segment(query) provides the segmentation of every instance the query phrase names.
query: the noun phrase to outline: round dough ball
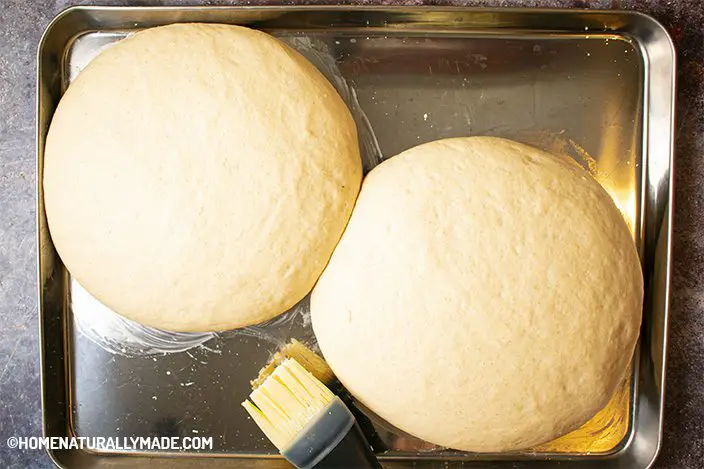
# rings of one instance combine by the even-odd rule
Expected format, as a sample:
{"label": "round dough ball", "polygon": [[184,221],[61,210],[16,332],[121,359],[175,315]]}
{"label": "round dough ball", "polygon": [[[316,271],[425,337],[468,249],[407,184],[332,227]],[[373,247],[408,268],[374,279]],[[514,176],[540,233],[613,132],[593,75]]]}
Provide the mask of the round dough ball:
{"label": "round dough ball", "polygon": [[577,164],[524,145],[499,138],[478,137],[442,140],[415,147],[379,165],[365,179],[350,223],[312,294],[312,324],[321,348],[334,373],[361,403],[398,428],[437,445],[477,452],[517,450],[546,442],[580,426],[605,405],[626,372],[639,332],[644,284],[639,259],[627,225],[606,191]]}
{"label": "round dough ball", "polygon": [[266,33],[228,25],[179,24],[140,31],[103,52],[82,71],[58,105],[47,138],[44,165],[44,196],[50,232],[58,253],[72,275],[97,299],[124,316],[153,327],[182,331],[223,330],[260,322],[284,312],[309,292],[326,264],[348,220],[360,186],[362,171],[354,120],[342,99],[322,74],[298,53]]}

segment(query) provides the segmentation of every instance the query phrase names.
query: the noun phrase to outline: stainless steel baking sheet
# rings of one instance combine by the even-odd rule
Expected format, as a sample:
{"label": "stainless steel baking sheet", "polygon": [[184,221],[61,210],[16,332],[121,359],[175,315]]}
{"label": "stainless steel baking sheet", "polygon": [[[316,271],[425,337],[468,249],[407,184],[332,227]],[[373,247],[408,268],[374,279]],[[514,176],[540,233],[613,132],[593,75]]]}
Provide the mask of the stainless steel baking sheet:
{"label": "stainless steel baking sheet", "polygon": [[[439,449],[379,425],[378,432],[388,450],[380,456],[385,467],[442,467],[450,461],[480,467],[611,467],[646,468],[654,458],[660,446],[667,323],[672,205],[674,50],[665,30],[648,16],[623,12],[446,8],[260,7],[76,7],[63,12],[49,25],[38,50],[37,154],[39,182],[42,178],[43,143],[53,111],[65,87],[101,48],[141,28],[177,22],[203,21],[242,24],[263,29],[300,48],[311,41],[331,59],[335,74],[343,77],[361,114],[361,125],[369,125],[375,138],[364,150],[388,157],[414,145],[443,137],[474,135],[494,135],[512,138],[573,157],[605,185],[629,222],[643,261],[646,283],[646,303],[640,347],[634,359],[632,375],[606,408],[585,427],[557,441],[529,451],[507,454],[475,454]],[[121,451],[112,453],[69,450],[51,451],[54,461],[67,467],[134,467],[148,463],[156,467],[287,467],[238,404],[249,392],[249,382],[279,344],[291,337],[314,343],[305,304],[263,326],[220,334],[189,350],[165,354],[147,350],[110,353],[79,331],[80,312],[99,309],[67,274],[52,245],[44,215],[41,184],[38,184],[39,295],[42,350],[44,429],[48,436],[213,436],[213,451],[170,453]]]}

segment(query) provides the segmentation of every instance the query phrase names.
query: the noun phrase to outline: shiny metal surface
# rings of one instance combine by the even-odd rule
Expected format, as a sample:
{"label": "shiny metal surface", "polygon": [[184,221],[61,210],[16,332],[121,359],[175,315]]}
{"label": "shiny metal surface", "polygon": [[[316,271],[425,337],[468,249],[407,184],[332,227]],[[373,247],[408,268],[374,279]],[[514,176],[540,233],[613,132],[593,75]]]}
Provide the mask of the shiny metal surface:
{"label": "shiny metal surface", "polygon": [[[139,8],[77,7],[60,14],[48,28],[38,50],[37,155],[38,181],[42,180],[43,145],[51,115],[67,83],[98,48],[140,28],[176,22],[206,21],[251,24],[283,38],[305,35],[326,43],[334,55],[340,71],[354,88],[386,158],[416,144],[443,137],[466,135],[493,135],[509,137],[572,156],[594,174],[614,198],[630,224],[642,256],[646,282],[646,302],[641,342],[634,363],[632,379],[585,429],[532,451],[508,454],[474,454],[442,450],[378,427],[389,450],[382,457],[384,467],[444,467],[451,460],[470,467],[529,467],[646,468],[654,458],[660,446],[667,327],[672,209],[674,50],[665,30],[651,18],[630,12],[411,8],[287,7],[258,8],[210,7]],[[38,187],[39,296],[42,350],[44,430],[48,436],[213,436],[214,451],[206,453],[136,453],[108,454],[66,450],[53,451],[52,458],[65,467],[210,467],[288,468],[238,405],[248,393],[248,384],[282,339],[314,340],[304,314],[264,326],[265,334],[226,333],[187,353],[130,358],[109,354],[74,331],[69,278],[52,246],[44,216],[41,184]]]}

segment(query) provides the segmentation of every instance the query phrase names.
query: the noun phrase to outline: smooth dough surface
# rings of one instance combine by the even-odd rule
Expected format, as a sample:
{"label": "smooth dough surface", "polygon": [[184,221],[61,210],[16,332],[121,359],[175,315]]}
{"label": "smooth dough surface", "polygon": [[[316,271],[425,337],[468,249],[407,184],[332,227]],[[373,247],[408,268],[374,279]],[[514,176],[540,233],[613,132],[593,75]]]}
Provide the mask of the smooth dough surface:
{"label": "smooth dough surface", "polygon": [[266,33],[229,25],[178,24],[141,31],[104,51],[83,70],[60,101],[48,133],[44,165],[45,206],[52,239],[66,267],[91,294],[117,312],[146,325],[178,331],[223,330],[260,322],[284,312],[309,292],[324,267],[347,222],[359,190],[362,172],[355,125],[346,105],[326,78],[298,53]]}
{"label": "smooth dough surface", "polygon": [[518,450],[542,443],[577,428],[604,406],[625,374],[638,337],[643,295],[643,281],[638,255],[624,219],[605,190],[575,163],[505,139],[477,137],[436,141],[410,149],[380,164],[366,177],[349,225],[311,296],[312,324],[323,354],[339,379],[365,406],[400,429],[437,445],[478,452]]}

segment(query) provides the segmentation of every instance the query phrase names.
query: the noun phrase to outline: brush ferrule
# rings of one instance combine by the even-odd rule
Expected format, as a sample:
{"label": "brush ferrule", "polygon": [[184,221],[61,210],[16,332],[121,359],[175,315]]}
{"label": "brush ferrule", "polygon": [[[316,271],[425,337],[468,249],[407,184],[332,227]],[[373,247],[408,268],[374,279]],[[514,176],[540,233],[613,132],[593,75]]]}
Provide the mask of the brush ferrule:
{"label": "brush ferrule", "polygon": [[286,449],[282,451],[282,455],[299,469],[310,469],[314,467],[328,455],[338,445],[351,429],[355,422],[353,415],[340,399],[336,396],[327,407],[320,411],[318,415],[313,418]]}

